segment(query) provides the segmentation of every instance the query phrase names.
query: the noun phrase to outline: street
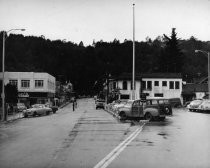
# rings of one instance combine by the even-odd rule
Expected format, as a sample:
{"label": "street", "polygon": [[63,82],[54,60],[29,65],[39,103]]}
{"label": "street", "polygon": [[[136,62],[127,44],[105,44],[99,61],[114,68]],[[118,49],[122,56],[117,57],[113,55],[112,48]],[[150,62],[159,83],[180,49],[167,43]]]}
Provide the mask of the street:
{"label": "street", "polygon": [[200,167],[209,167],[210,163],[210,114],[197,113],[193,112],[189,112],[184,108],[173,109],[173,117],[167,117],[165,121],[145,122],[146,121],[136,122],[129,121],[121,122],[110,114],[102,109],[96,110],[94,100],[85,98],[78,100],[78,106],[73,112],[72,103],[63,108],[59,109],[57,113],[47,116],[20,119],[13,122],[0,125],[0,167],[5,168],[68,168],[95,168],[104,167],[115,168],[140,167],[147,168],[158,167],[162,168],[167,167],[173,168],[182,167]]}

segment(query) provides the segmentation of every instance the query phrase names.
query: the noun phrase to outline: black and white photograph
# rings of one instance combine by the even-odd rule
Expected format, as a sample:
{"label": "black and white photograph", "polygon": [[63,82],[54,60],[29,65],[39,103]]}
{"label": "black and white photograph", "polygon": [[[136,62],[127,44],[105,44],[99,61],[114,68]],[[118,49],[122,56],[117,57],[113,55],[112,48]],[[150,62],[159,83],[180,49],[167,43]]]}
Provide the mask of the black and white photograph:
{"label": "black and white photograph", "polygon": [[210,0],[0,0],[0,168],[7,168],[210,168]]}

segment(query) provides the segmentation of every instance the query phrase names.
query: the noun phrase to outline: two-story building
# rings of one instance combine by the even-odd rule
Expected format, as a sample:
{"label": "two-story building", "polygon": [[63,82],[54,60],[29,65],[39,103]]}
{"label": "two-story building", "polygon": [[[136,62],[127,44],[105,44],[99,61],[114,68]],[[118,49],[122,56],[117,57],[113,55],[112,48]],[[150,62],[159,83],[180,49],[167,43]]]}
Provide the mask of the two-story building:
{"label": "two-story building", "polygon": [[[175,98],[180,98],[181,100],[182,88],[182,77],[180,73],[145,73],[143,74],[136,74],[135,77],[135,98],[139,100],[141,92],[142,93],[146,93],[147,97],[154,97]],[[119,99],[131,99],[132,93],[132,74],[126,73],[124,73],[110,81],[110,90],[115,90],[115,89],[119,90]]]}
{"label": "two-story building", "polygon": [[[55,82],[55,77],[47,73],[29,72],[5,72],[5,77],[4,84],[6,85],[9,83],[13,85],[17,86],[18,92],[18,102],[22,102],[26,104],[27,105],[29,105],[37,103],[43,103],[52,102],[55,96],[56,83]],[[2,81],[2,73],[0,73],[0,78]]]}

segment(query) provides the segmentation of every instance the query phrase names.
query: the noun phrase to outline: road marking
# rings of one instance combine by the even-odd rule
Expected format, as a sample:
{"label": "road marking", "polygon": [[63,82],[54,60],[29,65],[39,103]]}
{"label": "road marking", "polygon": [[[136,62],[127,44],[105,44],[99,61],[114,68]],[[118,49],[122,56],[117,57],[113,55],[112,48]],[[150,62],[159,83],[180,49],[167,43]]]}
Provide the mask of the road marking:
{"label": "road marking", "polygon": [[95,166],[93,167],[96,168],[105,168],[120,154],[127,146],[133,139],[135,139],[138,134],[142,131],[143,127],[145,124],[144,122],[143,125],[139,128],[134,131],[129,137],[122,142],[114,149],[103,159]]}

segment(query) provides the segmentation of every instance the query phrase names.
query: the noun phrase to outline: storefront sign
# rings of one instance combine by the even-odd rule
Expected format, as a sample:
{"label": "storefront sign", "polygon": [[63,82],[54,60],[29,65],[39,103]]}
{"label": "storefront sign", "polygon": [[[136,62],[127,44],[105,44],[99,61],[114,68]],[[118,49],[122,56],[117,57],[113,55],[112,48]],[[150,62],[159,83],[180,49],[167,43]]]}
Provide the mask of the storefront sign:
{"label": "storefront sign", "polygon": [[23,97],[21,98],[25,97],[23,98],[29,97],[29,94],[25,92],[21,93],[20,94],[19,92],[18,97]]}

